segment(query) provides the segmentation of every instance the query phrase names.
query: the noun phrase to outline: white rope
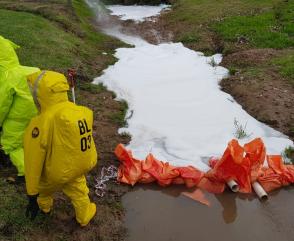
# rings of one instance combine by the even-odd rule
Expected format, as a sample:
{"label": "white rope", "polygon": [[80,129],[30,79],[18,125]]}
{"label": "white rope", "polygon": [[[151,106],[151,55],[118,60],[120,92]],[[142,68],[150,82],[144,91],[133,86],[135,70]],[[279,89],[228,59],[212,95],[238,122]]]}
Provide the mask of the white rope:
{"label": "white rope", "polygon": [[112,165],[108,167],[103,167],[101,171],[100,177],[95,178],[96,182],[95,189],[95,194],[99,197],[103,197],[105,194],[107,185],[106,184],[109,180],[116,179],[118,170],[114,165]]}

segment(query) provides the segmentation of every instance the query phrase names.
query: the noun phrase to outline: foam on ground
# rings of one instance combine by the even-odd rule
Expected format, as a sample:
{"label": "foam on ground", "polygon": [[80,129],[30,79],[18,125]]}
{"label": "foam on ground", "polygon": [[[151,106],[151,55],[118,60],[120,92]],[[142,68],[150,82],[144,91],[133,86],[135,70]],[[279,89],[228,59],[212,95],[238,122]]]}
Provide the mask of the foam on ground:
{"label": "foam on ground", "polygon": [[[175,43],[152,45],[136,37],[126,36],[118,32],[111,32],[117,37],[136,46],[132,48],[118,48],[115,55],[119,59],[116,64],[107,68],[102,76],[95,79],[94,83],[102,83],[117,94],[118,98],[126,100],[129,105],[129,112],[128,127],[120,129],[120,132],[127,132],[131,134],[132,139],[128,147],[133,151],[135,157],[143,159],[151,152],[160,160],[167,161],[176,166],[183,166],[192,165],[204,171],[209,169],[206,163],[210,156],[221,156],[228,143],[235,135],[234,120],[238,120],[242,125],[246,126],[246,131],[249,136],[240,142],[245,143],[256,137],[262,137],[266,145],[268,154],[280,154],[288,146],[294,144],[286,136],[251,117],[230,95],[221,91],[218,82],[228,75],[228,70],[219,66],[214,66],[221,62],[222,56],[218,54],[206,58],[202,53],[191,50],[185,47],[180,43]],[[125,12],[126,16],[133,11],[131,7],[127,7],[131,12]],[[144,11],[141,16],[145,16]]]}

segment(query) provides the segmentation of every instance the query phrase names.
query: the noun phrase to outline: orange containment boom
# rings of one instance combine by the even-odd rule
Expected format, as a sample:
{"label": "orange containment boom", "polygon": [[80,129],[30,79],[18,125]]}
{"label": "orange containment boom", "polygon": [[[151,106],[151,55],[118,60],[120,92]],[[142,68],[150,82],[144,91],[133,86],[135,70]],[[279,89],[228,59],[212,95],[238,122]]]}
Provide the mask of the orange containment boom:
{"label": "orange containment boom", "polygon": [[[158,160],[150,153],[145,160],[139,160],[134,158],[131,151],[128,151],[121,143],[115,148],[115,153],[121,164],[118,173],[118,181],[124,183],[131,185],[138,183],[147,183],[156,182],[162,186],[167,186],[173,184],[184,184],[188,187],[198,187],[212,193],[222,193],[229,182],[233,179],[238,185],[240,193],[252,193],[252,183],[258,182],[267,193],[278,188],[294,183],[294,165],[284,165],[281,155],[266,155],[266,150],[263,142],[259,137],[241,147],[236,138],[230,141],[223,155],[220,159],[211,159],[209,162],[211,169],[205,173],[192,166],[182,167],[176,167],[171,165],[167,162],[163,162]],[[263,167],[266,159],[269,167]]]}

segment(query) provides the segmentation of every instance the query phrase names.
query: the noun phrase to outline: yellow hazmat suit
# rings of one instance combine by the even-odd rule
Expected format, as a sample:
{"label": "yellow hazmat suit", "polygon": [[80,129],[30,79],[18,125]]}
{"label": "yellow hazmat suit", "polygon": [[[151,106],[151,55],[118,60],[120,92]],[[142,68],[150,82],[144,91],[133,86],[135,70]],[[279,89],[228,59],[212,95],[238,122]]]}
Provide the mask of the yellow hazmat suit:
{"label": "yellow hazmat suit", "polygon": [[18,171],[18,176],[23,176],[24,174],[23,134],[29,122],[37,113],[37,111],[27,83],[26,76],[30,75],[41,70],[37,68],[29,67],[20,65],[18,58],[14,50],[20,47],[2,36],[0,36],[0,125],[2,132],[0,129],[0,143],[5,154],[9,155],[12,162]]}
{"label": "yellow hazmat suit", "polygon": [[32,119],[25,133],[24,144],[26,186],[28,195],[31,196],[39,194],[37,201],[41,210],[46,213],[50,212],[53,204],[52,194],[57,191],[62,191],[70,198],[75,209],[77,222],[82,226],[87,225],[96,212],[96,205],[90,202],[88,195],[88,190],[84,174],[91,170],[97,164],[97,155],[94,141],[92,135],[93,113],[87,107],[78,106],[73,103],[68,101],[67,91],[69,88],[66,78],[62,74],[50,71],[43,71],[34,74],[28,77],[28,81],[33,93],[34,99],[41,112],[37,116]]}

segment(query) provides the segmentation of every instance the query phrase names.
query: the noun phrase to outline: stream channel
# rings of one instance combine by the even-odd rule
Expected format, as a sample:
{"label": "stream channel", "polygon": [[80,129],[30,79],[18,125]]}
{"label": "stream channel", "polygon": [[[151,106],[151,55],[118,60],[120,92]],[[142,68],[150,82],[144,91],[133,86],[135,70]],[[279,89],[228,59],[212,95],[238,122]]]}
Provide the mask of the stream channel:
{"label": "stream channel", "polygon": [[[133,48],[121,48],[116,50],[117,63],[107,68],[101,76],[95,79],[93,83],[102,83],[110,90],[114,91],[119,99],[127,100],[129,106],[127,126],[119,131],[131,133],[132,139],[128,147],[137,159],[144,159],[150,152],[160,160],[167,161],[176,166],[183,166],[192,165],[203,171],[208,171],[207,159],[212,156],[221,156],[227,144],[235,135],[236,122],[245,127],[248,135],[239,142],[243,144],[256,137],[262,137],[265,143],[268,154],[280,154],[286,146],[293,146],[293,142],[286,136],[258,121],[253,118],[228,94],[221,91],[217,83],[229,73],[226,69],[217,65],[221,62],[222,56],[218,54],[209,57],[186,48],[180,43],[164,43],[157,45],[150,44],[139,37],[125,34],[117,22],[112,22],[111,18],[103,5],[94,0],[87,0],[88,4],[96,13],[99,26],[106,33],[134,46]],[[230,241],[241,240],[266,241],[294,241],[294,210],[293,206],[294,194],[293,187],[285,188],[270,194],[268,202],[261,202],[253,195],[244,195],[227,192],[220,195],[206,194],[211,205],[207,207],[180,194],[186,188],[178,186],[164,188],[153,185],[138,185],[123,197],[123,204],[126,210],[125,222],[129,234],[127,240],[132,241],[198,240],[205,241],[223,240]],[[137,7],[109,7],[115,15],[123,15],[122,19],[133,19],[138,20],[147,13],[154,15],[160,12],[161,8]]]}

